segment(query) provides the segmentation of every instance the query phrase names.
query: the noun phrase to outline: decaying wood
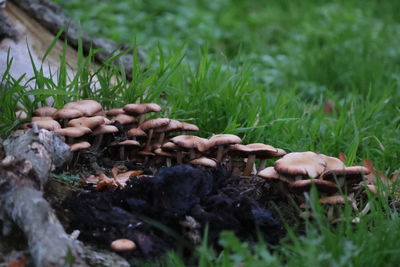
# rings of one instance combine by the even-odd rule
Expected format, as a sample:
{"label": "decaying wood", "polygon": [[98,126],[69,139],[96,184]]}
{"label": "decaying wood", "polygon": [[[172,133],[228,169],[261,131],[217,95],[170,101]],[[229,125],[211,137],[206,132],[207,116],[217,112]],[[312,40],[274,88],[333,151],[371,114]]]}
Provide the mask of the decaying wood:
{"label": "decaying wood", "polygon": [[65,257],[70,253],[74,256],[75,266],[87,266],[82,257],[83,249],[80,243],[72,239],[67,235],[41,191],[48,178],[49,171],[56,167],[61,166],[69,155],[69,149],[61,137],[45,130],[32,129],[26,132],[19,131],[15,133],[3,143],[7,155],[2,161],[0,167],[0,219],[2,223],[4,235],[10,235],[14,223],[22,230],[26,237],[30,254],[35,266],[62,266],[65,262]]}

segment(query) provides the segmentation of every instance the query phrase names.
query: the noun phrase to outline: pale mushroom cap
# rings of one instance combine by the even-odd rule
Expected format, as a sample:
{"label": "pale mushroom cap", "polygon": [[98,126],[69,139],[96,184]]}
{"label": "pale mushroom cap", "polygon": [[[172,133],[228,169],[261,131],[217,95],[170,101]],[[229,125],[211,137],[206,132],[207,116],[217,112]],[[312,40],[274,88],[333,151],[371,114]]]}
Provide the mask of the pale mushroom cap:
{"label": "pale mushroom cap", "polygon": [[180,147],[188,149],[195,148],[197,149],[200,144],[200,146],[208,141],[207,139],[201,138],[197,136],[187,135],[179,135],[181,136],[177,136],[170,139],[170,143],[171,142],[179,146]]}
{"label": "pale mushroom cap", "polygon": [[85,116],[92,116],[99,112],[103,110],[101,104],[94,100],[79,100],[81,101],[73,102],[72,102],[65,104],[63,108],[71,108],[80,110]]}
{"label": "pale mushroom cap", "polygon": [[199,157],[201,158],[194,159],[190,161],[191,164],[204,166],[209,167],[215,168],[217,165],[216,161],[215,161],[212,159],[205,157]]}
{"label": "pale mushroom cap", "polygon": [[258,176],[262,178],[271,179],[280,179],[280,175],[278,174],[274,168],[275,167],[268,167],[264,169],[257,173],[257,177]]}
{"label": "pale mushroom cap", "polygon": [[278,153],[278,150],[274,147],[273,146],[260,143],[255,143],[246,145],[250,150],[250,153],[256,155],[256,157],[261,158],[271,158],[276,156],[274,155]]}
{"label": "pale mushroom cap", "polygon": [[35,116],[31,118],[31,122],[41,121],[50,120],[55,120],[51,117],[45,116],[43,117]]}
{"label": "pale mushroom cap", "polygon": [[142,123],[139,127],[141,129],[144,131],[145,131],[156,128],[162,127],[168,125],[170,121],[170,119],[166,118],[158,118],[154,119],[148,120]]}
{"label": "pale mushroom cap", "polygon": [[25,111],[21,110],[17,110],[15,113],[18,120],[23,120],[27,119],[27,113]]}
{"label": "pale mushroom cap", "polygon": [[229,146],[229,151],[228,153],[232,155],[247,156],[250,154],[251,150],[250,148],[245,145],[241,144],[234,144]]}
{"label": "pale mushroom cap", "polygon": [[70,151],[73,152],[89,148],[90,147],[91,147],[90,143],[86,141],[82,141],[84,142],[75,143],[70,146]]}
{"label": "pale mushroom cap", "polygon": [[176,151],[180,149],[181,148],[177,145],[171,142],[167,142],[160,147],[165,151]]}
{"label": "pale mushroom cap", "polygon": [[136,244],[132,241],[128,239],[118,239],[114,241],[113,241],[110,246],[111,248],[112,249],[116,251],[130,251],[136,249]]}
{"label": "pale mushroom cap", "polygon": [[235,135],[231,134],[218,134],[209,138],[210,147],[211,146],[223,145],[238,144],[242,142],[241,138]]}
{"label": "pale mushroom cap", "polygon": [[137,137],[146,137],[147,135],[144,131],[139,128],[131,128],[128,132],[128,136]]}
{"label": "pale mushroom cap", "polygon": [[275,148],[277,149],[277,151],[274,155],[274,157],[281,157],[287,154],[288,153],[284,150],[279,148]]}
{"label": "pale mushroom cap", "polygon": [[299,175],[303,176],[307,176],[313,178],[317,177],[325,170],[326,162],[320,157],[316,153],[308,151],[310,152],[295,152],[287,154],[283,157],[275,162],[274,166],[276,171],[284,175],[295,176]]}
{"label": "pale mushroom cap", "polygon": [[66,127],[68,128],[64,128],[55,130],[55,132],[63,136],[73,137],[75,138],[80,137],[86,134],[88,134],[92,132],[90,128],[84,127]]}
{"label": "pale mushroom cap", "polygon": [[324,172],[332,170],[342,170],[346,167],[342,161],[340,159],[322,154],[318,154],[326,163],[326,167],[324,171]]}
{"label": "pale mushroom cap", "polygon": [[123,107],[123,110],[127,113],[135,115],[139,115],[151,112],[157,112],[161,111],[161,107],[157,104],[153,103],[143,103],[141,104],[128,104]]}
{"label": "pale mushroom cap", "polygon": [[39,107],[41,108],[37,108],[34,112],[34,115],[40,117],[53,117],[53,116],[57,111],[57,109],[53,107]]}
{"label": "pale mushroom cap", "polygon": [[160,127],[156,129],[155,128],[155,132],[159,133],[164,132],[168,132],[181,130],[182,128],[182,124],[181,122],[177,120],[171,119],[169,123],[165,126]]}
{"label": "pale mushroom cap", "polygon": [[134,140],[123,140],[125,141],[118,142],[114,142],[109,145],[116,146],[127,146],[140,147],[140,143],[138,141]]}
{"label": "pale mushroom cap", "polygon": [[119,114],[114,117],[113,117],[111,121],[113,122],[117,121],[123,125],[127,124],[136,123],[137,121],[138,120],[134,117],[130,115],[124,114]]}
{"label": "pale mushroom cap", "polygon": [[184,131],[199,131],[199,130],[198,126],[195,125],[190,123],[182,122],[182,124],[181,122],[182,126],[181,130]]}
{"label": "pale mushroom cap", "polygon": [[357,180],[361,181],[364,175],[368,175],[370,172],[366,167],[360,166],[352,166],[350,167],[346,167],[342,169],[333,169],[325,172],[321,175],[321,179],[326,180],[334,180],[336,176],[337,177],[344,177],[350,180]]}
{"label": "pale mushroom cap", "polygon": [[125,114],[125,110],[124,112],[123,108],[113,108],[115,109],[111,109],[107,111],[106,110],[106,115],[109,116],[116,116],[120,114]]}
{"label": "pale mushroom cap", "polygon": [[61,126],[57,121],[53,120],[38,120],[38,121],[31,122],[34,123],[38,126],[39,129],[45,129],[51,131],[55,131],[59,129],[61,129]]}
{"label": "pale mushroom cap", "polygon": [[317,179],[308,179],[306,180],[300,180],[293,182],[290,183],[289,186],[291,189],[297,193],[300,193],[308,191],[311,189],[311,185],[314,184],[319,192],[328,193],[330,194],[335,193],[339,190],[338,189],[335,183],[329,181]]}
{"label": "pale mushroom cap", "polygon": [[78,126],[86,127],[92,129],[98,126],[105,124],[104,117],[100,116],[96,116],[94,117],[83,117],[75,119],[70,120],[67,125],[70,127],[80,127]]}
{"label": "pale mushroom cap", "polygon": [[95,128],[94,132],[93,130],[93,135],[98,135],[110,133],[115,133],[119,131],[118,128],[112,125],[107,125],[103,124]]}
{"label": "pale mushroom cap", "polygon": [[85,114],[84,113],[77,109],[73,108],[63,108],[54,113],[53,118],[56,119],[71,119],[81,117]]}
{"label": "pale mushroom cap", "polygon": [[346,198],[344,196],[340,195],[334,195],[336,196],[331,196],[325,197],[320,199],[320,203],[323,204],[333,204],[331,205],[340,204],[345,204],[346,200]]}
{"label": "pale mushroom cap", "polygon": [[161,148],[157,148],[154,152],[156,155],[161,156],[172,158],[176,156],[175,155],[166,151],[162,150]]}

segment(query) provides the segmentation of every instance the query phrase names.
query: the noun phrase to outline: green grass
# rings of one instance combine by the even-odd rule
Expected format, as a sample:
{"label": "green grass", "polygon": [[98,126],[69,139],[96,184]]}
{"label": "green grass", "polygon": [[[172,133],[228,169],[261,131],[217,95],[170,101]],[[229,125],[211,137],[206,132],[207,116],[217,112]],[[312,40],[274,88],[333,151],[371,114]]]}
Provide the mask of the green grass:
{"label": "green grass", "polygon": [[[260,0],[242,1],[232,0],[210,1],[156,0],[149,2],[137,0],[122,1],[74,0],[58,1],[69,13],[80,21],[83,28],[93,34],[136,46],[146,52],[146,66],[135,62],[131,81],[127,81],[109,61],[97,69],[99,89],[94,92],[91,88],[92,74],[87,70],[92,56],[84,58],[81,54],[78,74],[68,80],[65,73],[65,59],[61,58],[57,82],[43,76],[39,65],[32,80],[37,83],[28,94],[28,85],[21,82],[21,77],[0,76],[4,88],[0,93],[0,132],[3,137],[18,126],[14,113],[17,105],[29,112],[45,103],[46,97],[53,96],[56,107],[61,107],[65,102],[81,98],[99,99],[107,107],[117,107],[137,99],[160,103],[164,108],[163,115],[196,123],[201,129],[200,135],[209,136],[214,133],[234,133],[244,137],[244,142],[264,142],[289,151],[312,150],[336,156],[341,152],[348,154],[349,164],[359,164],[364,157],[372,160],[376,168],[386,174],[399,171],[400,145],[400,1],[352,0],[321,1]],[[217,254],[204,245],[198,252],[204,266],[231,266],[240,261],[253,265],[265,266],[265,260],[273,265],[285,264],[298,266],[391,265],[400,262],[399,245],[399,215],[385,203],[374,200],[374,211],[357,225],[344,224],[334,229],[325,222],[308,225],[306,233],[300,237],[293,236],[271,254],[260,244],[249,250],[227,233],[221,240],[225,249],[222,254]],[[323,105],[328,99],[335,103],[335,113],[324,114]],[[181,260],[176,254],[170,254],[165,261],[173,265]],[[111,77],[115,77],[117,82],[111,83]]]}

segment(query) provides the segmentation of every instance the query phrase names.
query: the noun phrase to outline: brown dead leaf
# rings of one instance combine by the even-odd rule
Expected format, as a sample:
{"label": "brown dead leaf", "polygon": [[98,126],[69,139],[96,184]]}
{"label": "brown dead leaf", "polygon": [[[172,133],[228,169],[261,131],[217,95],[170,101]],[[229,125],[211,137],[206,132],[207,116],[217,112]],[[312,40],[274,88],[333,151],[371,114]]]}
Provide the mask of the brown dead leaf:
{"label": "brown dead leaf", "polygon": [[371,160],[367,159],[363,159],[363,166],[369,170],[372,174],[376,174],[376,171],[373,165],[373,162]]}
{"label": "brown dead leaf", "polygon": [[344,163],[348,162],[347,161],[347,158],[345,154],[346,153],[339,153],[339,154],[338,158]]}

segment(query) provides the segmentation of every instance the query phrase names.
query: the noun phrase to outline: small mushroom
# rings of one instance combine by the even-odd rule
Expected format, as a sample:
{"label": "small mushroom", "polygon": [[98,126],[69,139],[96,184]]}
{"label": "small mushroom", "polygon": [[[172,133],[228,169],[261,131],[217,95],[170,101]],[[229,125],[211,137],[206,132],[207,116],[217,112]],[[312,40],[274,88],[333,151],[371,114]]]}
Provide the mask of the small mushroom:
{"label": "small mushroom", "polygon": [[336,180],[339,182],[339,186],[344,187],[346,188],[342,188],[348,192],[352,192],[353,190],[352,186],[356,185],[362,181],[364,176],[369,174],[370,172],[368,169],[362,166],[353,166],[349,167],[346,167],[342,169],[332,169],[324,172],[320,177],[322,180],[333,181],[335,182]]}
{"label": "small mushroom", "polygon": [[173,154],[163,150],[164,149],[158,148],[153,152],[156,154],[156,155],[165,159],[165,163],[167,167],[170,167],[172,165],[171,158],[175,158],[177,156]]}
{"label": "small mushroom", "polygon": [[39,107],[41,108],[37,108],[34,112],[34,115],[40,117],[53,117],[53,116],[57,111],[57,109],[53,107]]}
{"label": "small mushroom", "polygon": [[184,149],[185,149],[189,150],[189,154],[191,160],[196,158],[196,150],[198,150],[199,146],[203,145],[208,142],[208,140],[197,136],[187,135],[180,135],[172,138],[169,141],[173,143]]}
{"label": "small mushroom", "polygon": [[148,120],[139,125],[139,128],[144,131],[148,131],[148,136],[147,141],[145,146],[144,151],[150,151],[151,145],[151,141],[153,137],[153,135],[154,129],[158,128],[163,127],[169,124],[170,120],[171,119],[165,118],[158,118],[154,119]]}
{"label": "small mushroom", "polygon": [[140,104],[128,104],[123,107],[123,109],[126,113],[131,114],[135,116],[138,116],[139,124],[142,124],[144,121],[144,114],[152,112],[159,112],[161,111],[161,107],[157,104],[153,103],[144,103]]}
{"label": "small mushroom", "polygon": [[70,146],[70,151],[73,152],[89,148],[90,147],[91,147],[90,143],[86,141],[82,141],[82,142],[75,143],[71,145]]}
{"label": "small mushroom", "polygon": [[161,148],[162,148],[162,150],[169,152],[176,152],[176,160],[178,164],[182,164],[183,162],[183,156],[181,148],[177,145],[171,142],[166,142],[168,143],[163,144]]}
{"label": "small mushroom", "polygon": [[112,249],[116,251],[130,251],[136,249],[136,244],[132,241],[128,239],[117,239],[112,242],[110,246],[111,248]]}
{"label": "small mushroom", "polygon": [[215,160],[205,157],[202,157],[194,159],[189,162],[190,164],[203,166],[208,167],[215,168],[217,166],[217,162]]}
{"label": "small mushroom", "polygon": [[241,138],[235,135],[231,134],[218,134],[209,138],[208,147],[208,149],[212,147],[217,147],[217,152],[216,161],[221,162],[223,158],[225,152],[225,148],[226,148],[230,145],[237,144],[241,143]]}
{"label": "small mushroom", "polygon": [[331,194],[335,193],[339,190],[338,189],[335,183],[328,181],[317,179],[309,179],[305,180],[299,180],[292,182],[289,183],[289,188],[294,192],[298,194],[302,194],[304,192],[309,192],[311,189],[313,183],[316,186],[317,190],[320,194]]}
{"label": "small mushroom", "polygon": [[121,142],[114,142],[109,145],[114,146],[120,146],[119,153],[120,160],[125,160],[125,148],[127,147],[136,148],[140,147],[140,143],[138,141],[132,140],[125,140]]}
{"label": "small mushroom", "polygon": [[81,101],[73,102],[72,102],[65,104],[63,108],[70,109],[76,109],[82,112],[84,116],[90,117],[91,116],[95,116],[97,112],[98,113],[103,111],[101,104],[94,100],[79,100]]}

